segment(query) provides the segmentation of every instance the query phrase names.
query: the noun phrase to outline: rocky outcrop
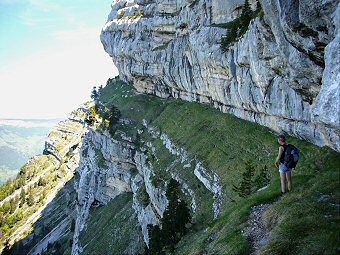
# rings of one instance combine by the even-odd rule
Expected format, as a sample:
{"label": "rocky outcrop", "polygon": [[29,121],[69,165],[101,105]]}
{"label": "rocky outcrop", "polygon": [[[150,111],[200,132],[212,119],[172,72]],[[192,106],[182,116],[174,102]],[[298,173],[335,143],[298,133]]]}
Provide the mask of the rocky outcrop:
{"label": "rocky outcrop", "polygon": [[[85,136],[81,156],[80,165],[78,169],[79,178],[76,182],[76,189],[78,194],[77,205],[77,217],[72,249],[72,254],[81,254],[83,250],[82,246],[79,241],[79,235],[82,230],[86,228],[86,224],[89,216],[89,211],[92,206],[104,205],[123,192],[133,192],[133,208],[141,228],[145,243],[148,243],[148,235],[147,224],[155,225],[159,223],[159,219],[162,215],[167,205],[167,201],[164,189],[153,186],[150,179],[153,173],[152,166],[147,163],[145,154],[137,150],[135,145],[126,141],[118,141],[111,138],[109,133],[105,131],[91,130]],[[139,191],[144,186],[149,198],[149,203],[145,206],[138,198]]]}
{"label": "rocky outcrop", "polygon": [[[180,162],[185,164],[185,166],[190,167],[193,162],[195,166],[193,173],[196,178],[211,192],[213,193],[213,208],[214,218],[216,219],[220,213],[220,209],[222,205],[223,195],[222,187],[218,175],[213,171],[209,170],[204,167],[202,162],[196,159],[191,159],[188,157],[188,153],[185,148],[176,146],[171,140],[167,134],[163,133],[152,127],[145,125],[148,129],[148,132],[155,138],[159,137],[162,141],[165,147],[171,154],[179,158],[172,163],[175,164]],[[183,192],[188,194],[192,198],[191,205],[192,211],[195,212],[197,205],[194,193],[188,186],[180,177],[173,173],[171,173],[172,178],[178,181],[181,185]],[[165,171],[171,170],[171,166],[167,169]]]}
{"label": "rocky outcrop", "polygon": [[87,104],[82,105],[77,109],[70,114],[67,120],[61,121],[52,129],[47,138],[45,142],[44,154],[49,154],[53,155],[56,159],[60,161],[75,150],[81,142],[85,131],[85,120],[87,116],[88,110],[90,106],[88,102]]}
{"label": "rocky outcrop", "polygon": [[[13,245],[11,254],[41,254],[47,251],[53,243],[60,247],[61,243],[70,241],[71,233],[70,229],[75,216],[75,203],[74,199],[75,191],[73,187],[73,179],[75,171],[79,164],[80,156],[80,148],[82,145],[82,138],[86,130],[84,123],[85,117],[88,107],[84,105],[72,113],[68,119],[58,123],[49,134],[45,146],[44,155],[39,155],[32,158],[22,167],[22,171],[17,177],[17,179],[24,175],[25,179],[23,186],[0,202],[2,203],[15,199],[16,203],[19,207],[15,210],[26,216],[21,219],[20,224],[13,227],[11,233],[7,236],[9,244]],[[21,197],[23,193],[26,197],[32,194],[33,200],[31,204],[24,200],[19,203],[17,198]]]}
{"label": "rocky outcrop", "polygon": [[198,207],[197,196],[194,189],[178,174],[171,169],[180,162],[188,169],[193,162],[196,166],[191,174],[193,179],[197,178],[198,182],[202,183],[214,200],[212,211],[215,218],[219,215],[222,202],[222,189],[217,175],[212,171],[204,168],[202,163],[197,160],[189,158],[187,150],[177,146],[173,143],[168,135],[151,126],[144,120],[144,129],[138,132],[147,132],[152,138],[151,140],[134,143],[132,138],[122,132],[119,140],[113,137],[105,130],[94,126],[90,128],[84,137],[81,153],[80,161],[75,180],[75,188],[78,194],[76,210],[77,214],[72,249],[72,254],[82,254],[85,244],[81,244],[79,237],[81,232],[86,230],[91,207],[104,206],[112,199],[125,192],[131,192],[133,200],[132,207],[135,212],[145,244],[149,243],[148,225],[158,225],[168,204],[166,193],[167,181],[155,184],[153,179],[156,175],[152,161],[149,157],[149,152],[157,159],[157,154],[153,144],[153,139],[158,139],[171,155],[175,155],[176,159],[161,171],[168,173],[170,177],[178,181],[183,192],[191,203],[192,211],[194,215]]}
{"label": "rocky outcrop", "polygon": [[[245,35],[231,46],[226,53],[222,52],[219,43],[222,36],[228,33],[224,25],[240,15],[244,1],[240,0],[229,1],[221,0],[180,0],[176,1],[158,0],[124,0],[113,2],[111,12],[101,34],[101,40],[107,53],[111,56],[120,73],[121,78],[133,84],[138,91],[165,97],[173,97],[210,104],[224,112],[231,113],[241,118],[261,124],[279,132],[283,131],[321,146],[327,145],[340,152],[339,81],[339,33],[338,29],[339,9],[337,2],[261,0],[264,16],[253,18]],[[254,10],[257,1],[250,1]]]}
{"label": "rocky outcrop", "polygon": [[131,191],[131,176],[133,172],[133,166],[131,162],[131,157],[129,148],[110,140],[107,136],[90,130],[84,138],[84,143],[81,152],[81,158],[79,167],[77,171],[78,177],[75,182],[75,186],[78,194],[77,203],[77,216],[75,229],[75,233],[73,239],[72,254],[80,254],[83,250],[79,242],[79,235],[86,225],[91,206],[97,206],[101,204],[106,204],[111,200],[121,193]]}

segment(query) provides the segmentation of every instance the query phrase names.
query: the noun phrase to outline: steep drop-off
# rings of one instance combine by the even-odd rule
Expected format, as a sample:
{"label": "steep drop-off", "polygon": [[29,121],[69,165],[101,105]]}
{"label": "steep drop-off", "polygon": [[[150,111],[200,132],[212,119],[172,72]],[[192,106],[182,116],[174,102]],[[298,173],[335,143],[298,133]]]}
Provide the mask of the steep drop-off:
{"label": "steep drop-off", "polygon": [[[96,117],[84,139],[76,184],[78,195],[76,226],[73,241],[72,254],[105,254],[109,250],[115,254],[142,254],[146,245],[150,243],[148,225],[159,225],[168,204],[168,199],[165,193],[170,180],[177,180],[182,191],[182,197],[190,209],[193,218],[188,233],[176,248],[175,254],[247,254],[251,249],[250,244],[242,233],[247,225],[248,218],[252,206],[267,202],[277,209],[269,212],[265,218],[270,237],[261,247],[268,252],[262,254],[280,254],[282,246],[288,250],[320,235],[321,239],[301,248],[298,252],[306,252],[311,249],[335,252],[334,244],[326,244],[324,241],[332,243],[336,240],[336,228],[331,227],[334,222],[339,220],[336,213],[337,176],[339,176],[339,154],[327,148],[320,148],[296,139],[289,138],[301,151],[302,156],[298,168],[294,173],[297,188],[283,199],[279,198],[278,174],[274,171],[273,164],[277,151],[276,137],[268,129],[245,121],[197,103],[191,103],[180,100],[166,99],[138,93],[133,87],[116,78],[108,81],[107,86],[99,91],[100,96],[96,100]],[[250,160],[255,168],[254,180],[265,166],[269,169],[267,174],[272,183],[266,189],[242,200],[232,187],[238,186]],[[282,237],[281,229],[293,225],[296,232],[285,233]],[[294,210],[298,215],[298,222],[292,222],[287,218]],[[287,206],[288,201],[299,199],[303,195],[305,201]],[[287,240],[297,238],[291,245],[286,245]],[[324,220],[323,212],[329,213],[330,217]],[[112,114],[116,114],[120,118],[114,119]],[[326,193],[327,201],[321,200]],[[302,239],[293,235],[304,235]],[[123,226],[121,220],[127,221]],[[113,205],[120,206],[120,210]],[[317,224],[319,229],[315,230]]]}
{"label": "steep drop-off", "polygon": [[[174,179],[179,186],[178,199],[189,208],[192,219],[185,227],[185,234],[171,247],[162,247],[164,254],[271,254],[337,254],[339,239],[339,185],[340,163],[339,118],[338,77],[339,57],[337,53],[339,8],[334,0],[321,3],[317,1],[261,1],[263,14],[253,18],[243,37],[233,43],[224,54],[218,41],[229,31],[225,28],[242,13],[243,1],[201,0],[174,1],[160,0],[116,0],[100,37],[105,49],[112,57],[120,72],[120,76],[108,80],[106,86],[93,93],[94,103],[78,110],[69,122],[80,123],[80,130],[70,130],[62,124],[47,140],[45,152],[58,169],[68,163],[70,152],[77,159],[70,169],[76,169],[74,176],[59,192],[46,208],[29,235],[9,239],[6,249],[17,240],[8,253],[17,254],[24,251],[28,254],[146,254],[155,244],[149,227],[159,225],[161,235],[164,231],[162,221],[169,212],[170,199],[166,192]],[[277,131],[284,131],[305,140],[289,137],[287,141],[299,147],[301,159],[293,174],[294,185],[291,192],[281,196],[278,170],[273,165],[278,150]],[[260,222],[262,239],[255,235],[254,222]],[[239,190],[242,182],[248,182],[248,193],[244,195]],[[250,1],[255,10],[256,1]]]}
{"label": "steep drop-off", "polygon": [[[138,91],[165,97],[173,97],[195,102],[208,103],[221,110],[268,127],[278,132],[283,131],[321,146],[327,145],[340,152],[340,108],[339,66],[340,62],[339,45],[339,28],[340,8],[337,1],[282,1],[260,0],[263,14],[253,17],[246,33],[234,42],[225,53],[221,51],[220,42],[222,37],[230,32],[226,27],[237,17],[241,15],[244,1],[206,0],[180,0],[176,1],[158,0],[125,0],[113,2],[112,9],[101,35],[101,40],[107,53],[111,56],[120,73],[122,79],[132,83]],[[259,1],[249,1],[254,11]]]}
{"label": "steep drop-off", "polygon": [[[94,106],[79,109],[69,121],[61,123],[49,136],[45,151],[48,165],[54,162],[53,168],[37,167],[49,182],[37,181],[37,177],[31,180],[36,197],[40,197],[45,186],[47,202],[42,198],[36,201],[30,201],[27,195],[22,210],[37,212],[33,221],[28,222],[19,220],[15,226],[8,226],[6,236],[10,236],[6,249],[11,254],[143,254],[150,241],[148,225],[160,225],[170,201],[166,194],[171,178],[178,182],[180,190],[179,195],[190,210],[193,219],[187,226],[187,233],[174,248],[174,254],[249,254],[254,248],[248,234],[254,205],[268,204],[259,216],[263,222],[266,238],[257,249],[262,254],[281,254],[288,250],[292,254],[308,254],[312,250],[316,253],[336,254],[339,217],[337,213],[339,188],[338,184],[340,155],[328,148],[321,148],[300,140],[289,138],[301,151],[301,159],[298,167],[294,172],[294,190],[280,198],[278,174],[273,165],[277,150],[276,136],[268,129],[221,112],[209,106],[176,99],[165,99],[137,92],[134,87],[121,81],[117,78],[109,80],[106,86],[100,90]],[[234,188],[239,185],[249,164],[254,167],[254,187],[251,194],[242,199]],[[263,170],[271,182],[255,182]],[[63,177],[62,172],[68,173],[67,180]]]}
{"label": "steep drop-off", "polygon": [[49,134],[45,144],[44,154],[36,156],[29,160],[21,169],[16,178],[5,185],[1,187],[1,194],[7,191],[7,196],[2,198],[0,202],[1,228],[1,249],[4,254],[40,254],[49,247],[53,243],[58,246],[64,242],[68,244],[72,240],[73,234],[71,224],[75,225],[76,210],[75,212],[76,196],[73,177],[76,169],[79,163],[79,152],[84,134],[86,130],[84,121],[87,115],[88,105],[84,105],[72,112],[67,120],[62,121],[57,124]]}

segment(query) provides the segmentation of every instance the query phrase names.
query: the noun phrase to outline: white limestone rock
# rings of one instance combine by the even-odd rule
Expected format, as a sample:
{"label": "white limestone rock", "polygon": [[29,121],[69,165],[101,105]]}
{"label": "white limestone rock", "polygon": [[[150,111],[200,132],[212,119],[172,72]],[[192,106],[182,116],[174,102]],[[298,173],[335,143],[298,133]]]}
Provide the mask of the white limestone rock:
{"label": "white limestone rock", "polygon": [[[171,96],[176,98],[210,104],[224,112],[231,113],[239,117],[268,127],[278,132],[283,131],[321,146],[327,145],[340,152],[339,125],[339,109],[335,107],[340,105],[338,94],[339,61],[337,47],[339,43],[337,27],[332,28],[337,22],[337,1],[306,1],[261,0],[265,19],[255,18],[251,23],[246,34],[225,53],[221,51],[219,41],[228,31],[219,25],[231,21],[241,13],[243,1],[202,0],[178,1],[154,0],[114,1],[108,20],[101,33],[101,40],[105,50],[112,58],[120,73],[122,79],[132,83],[138,91],[165,97]],[[143,13],[134,19],[128,17],[118,18],[120,11],[132,8],[137,13]],[[256,7],[256,1],[250,1],[252,8]]]}

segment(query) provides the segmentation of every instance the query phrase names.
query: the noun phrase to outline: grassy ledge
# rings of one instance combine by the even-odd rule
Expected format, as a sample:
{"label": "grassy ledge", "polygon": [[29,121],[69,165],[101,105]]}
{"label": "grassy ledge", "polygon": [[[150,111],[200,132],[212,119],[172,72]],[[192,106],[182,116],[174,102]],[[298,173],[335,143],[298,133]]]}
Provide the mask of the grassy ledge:
{"label": "grassy ledge", "polygon": [[[278,150],[276,135],[269,129],[218,111],[207,105],[172,99],[164,99],[137,93],[133,87],[116,79],[111,79],[101,91],[99,102],[109,108],[114,105],[120,110],[123,119],[130,119],[130,125],[121,123],[118,129],[147,142],[151,142],[155,147],[153,164],[157,173],[156,180],[163,182],[170,176],[163,171],[175,160],[174,156],[168,153],[160,141],[149,136],[146,131],[142,135],[137,135],[137,129],[143,129],[143,119],[162,133],[166,133],[176,145],[187,149],[189,158],[202,161],[205,168],[218,174],[224,193],[224,204],[220,217],[214,222],[211,216],[211,203],[207,197],[209,193],[197,183],[197,179],[193,174],[193,167],[186,167],[177,163],[172,170],[180,176],[194,192],[198,199],[197,222],[191,225],[189,232],[177,246],[176,254],[248,254],[250,247],[242,232],[246,225],[252,206],[268,202],[272,206],[265,212],[264,219],[270,235],[270,241],[261,249],[261,254],[312,254],[336,254],[339,243],[338,231],[339,219],[339,177],[340,155],[328,148],[321,148],[304,141],[288,136],[288,142],[298,146],[302,158],[293,174],[294,190],[287,195],[280,197],[279,175],[274,163]],[[248,161],[252,162],[257,172],[264,166],[268,167],[271,181],[269,187],[246,198],[240,198],[231,188],[239,182]]]}

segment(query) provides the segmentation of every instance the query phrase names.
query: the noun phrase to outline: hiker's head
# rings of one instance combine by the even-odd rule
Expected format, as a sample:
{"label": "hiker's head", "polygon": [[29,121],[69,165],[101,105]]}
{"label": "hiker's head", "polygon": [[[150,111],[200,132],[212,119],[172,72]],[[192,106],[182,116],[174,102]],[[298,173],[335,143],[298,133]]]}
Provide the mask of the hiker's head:
{"label": "hiker's head", "polygon": [[284,134],[280,134],[278,137],[278,142],[280,145],[284,145],[286,142],[286,138]]}

